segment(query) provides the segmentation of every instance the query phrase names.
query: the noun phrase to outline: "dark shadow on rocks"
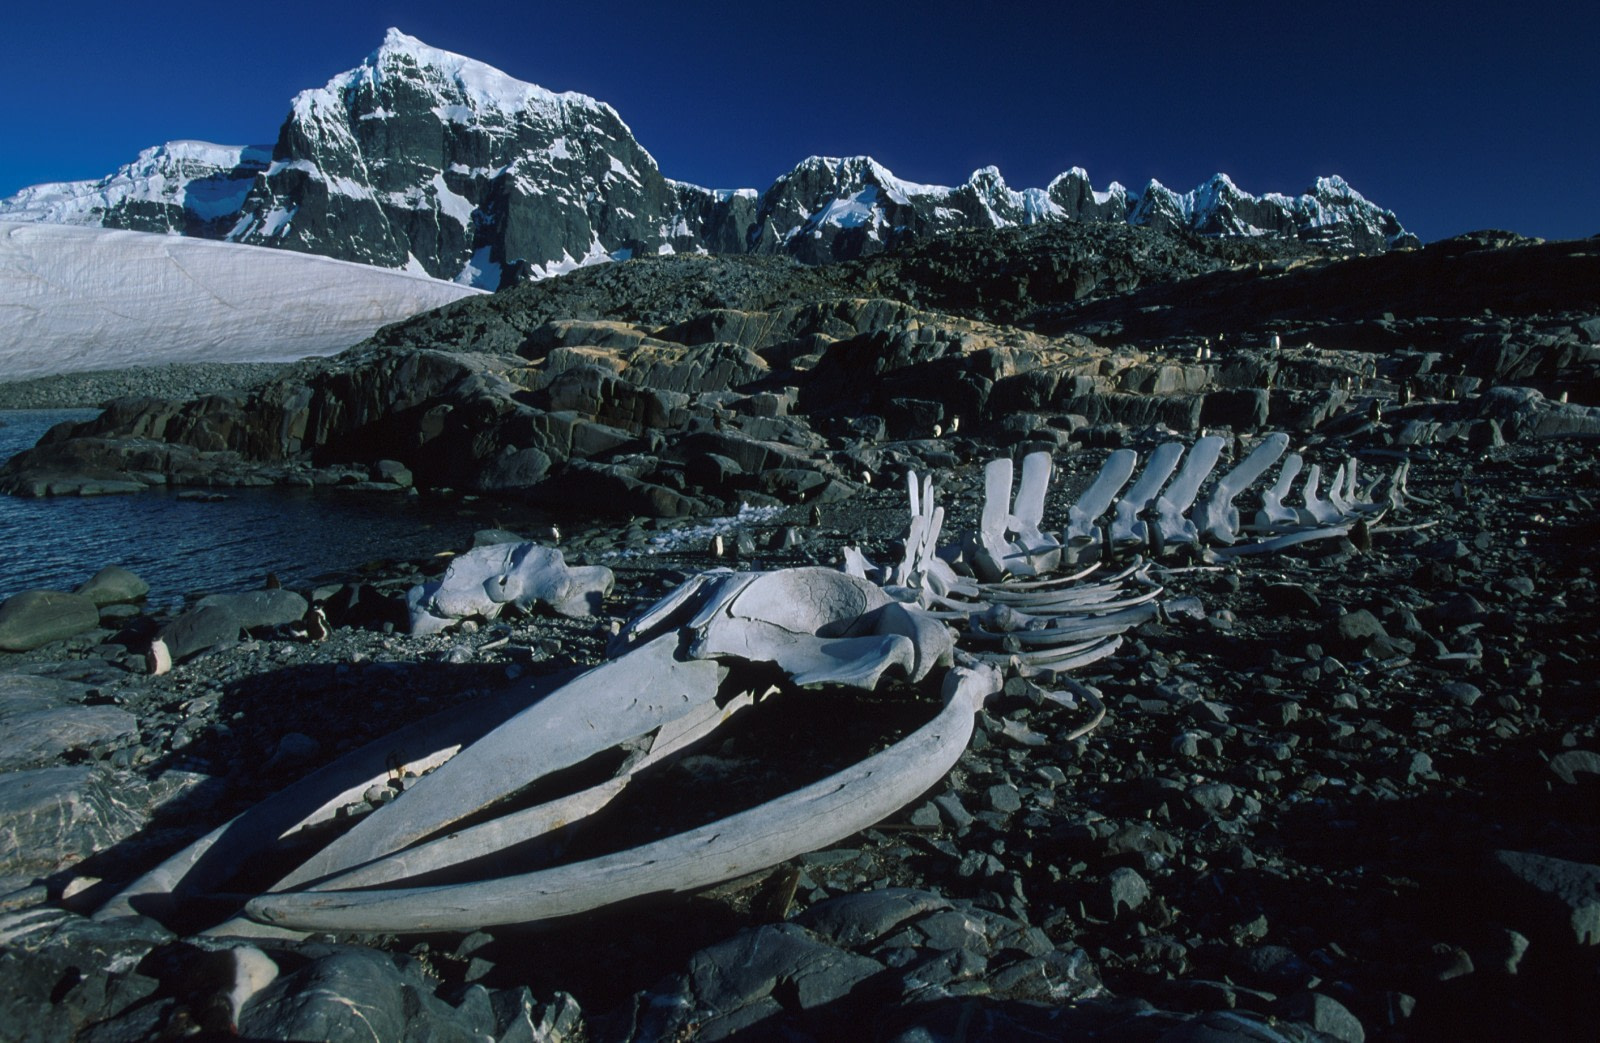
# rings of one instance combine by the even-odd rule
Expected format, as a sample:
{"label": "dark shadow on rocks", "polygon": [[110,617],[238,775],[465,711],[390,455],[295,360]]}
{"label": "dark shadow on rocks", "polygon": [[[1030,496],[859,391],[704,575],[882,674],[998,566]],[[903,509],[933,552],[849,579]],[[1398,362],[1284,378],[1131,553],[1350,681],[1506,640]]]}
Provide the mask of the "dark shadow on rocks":
{"label": "dark shadow on rocks", "polygon": [[[1361,981],[1323,983],[1322,991],[1333,990],[1370,1027],[1392,1024],[1413,1041],[1477,1038],[1568,1038],[1573,1028],[1600,1019],[1600,993],[1593,987],[1600,970],[1600,949],[1581,942],[1573,921],[1582,917],[1583,900],[1571,891],[1600,880],[1600,784],[1546,784],[1542,763],[1529,750],[1526,764],[1500,766],[1502,774],[1477,790],[1449,789],[1410,799],[1298,803],[1284,814],[1279,834],[1285,858],[1316,868],[1317,873],[1292,880],[1271,873],[1225,875],[1242,886],[1227,897],[1242,906],[1272,910],[1272,936],[1320,942],[1303,953],[1316,961],[1316,951],[1332,941],[1361,963]],[[1553,878],[1519,880],[1501,861],[1510,857],[1554,869]],[[1398,992],[1416,997],[1415,1012],[1395,1025],[1383,1008]]]}
{"label": "dark shadow on rocks", "polygon": [[[151,780],[172,769],[192,771],[204,764],[217,773],[158,809],[148,827],[72,867],[74,876],[99,877],[106,882],[94,897],[102,900],[184,846],[280,790],[358,748],[414,722],[456,708],[465,708],[528,685],[528,677],[508,680],[506,663],[378,662],[301,665],[252,674],[225,684],[211,725],[141,769]],[[194,930],[216,920],[216,906],[188,898],[175,929]],[[279,868],[259,862],[255,867],[264,877]],[[549,662],[551,672],[565,663]]]}

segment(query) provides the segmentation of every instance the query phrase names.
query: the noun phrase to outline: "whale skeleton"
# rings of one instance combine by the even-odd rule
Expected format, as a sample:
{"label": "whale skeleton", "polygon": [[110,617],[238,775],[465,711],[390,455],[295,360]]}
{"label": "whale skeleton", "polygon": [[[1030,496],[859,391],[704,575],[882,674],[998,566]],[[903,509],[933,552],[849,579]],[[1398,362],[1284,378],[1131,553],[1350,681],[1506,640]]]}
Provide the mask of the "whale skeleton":
{"label": "whale skeleton", "polygon": [[[1287,435],[1274,434],[1200,496],[1225,447],[1219,437],[1159,446],[1126,494],[1138,457],[1117,449],[1067,513],[1060,536],[1043,529],[1053,465],[1045,452],[1026,455],[1016,496],[1010,459],[988,464],[979,530],[955,546],[940,546],[945,516],[930,477],[908,476],[910,516],[903,558],[885,569],[847,548],[843,570],[810,567],[761,572],[715,570],[695,576],[635,617],[615,638],[599,666],[549,677],[409,726],[298,780],[173,855],[109,900],[95,916],[180,916],[220,902],[227,911],[213,934],[460,931],[561,918],[646,895],[691,891],[765,869],[874,825],[935,786],[965,750],[978,712],[1012,673],[1044,699],[1093,714],[1072,736],[1086,735],[1106,714],[1094,691],[1065,674],[1115,653],[1126,631],[1152,619],[1200,612],[1193,599],[1165,599],[1147,558],[1172,546],[1209,544],[1217,556],[1254,553],[1344,533],[1405,500],[1403,463],[1390,481],[1386,501],[1371,498],[1378,482],[1358,491],[1353,460],[1336,471],[1325,495],[1315,465],[1300,489],[1301,508],[1286,505],[1304,463],[1291,453],[1248,526],[1233,503],[1287,451]],[[777,693],[803,699],[805,686],[836,685],[872,692],[890,681],[938,692],[938,709],[930,720],[871,756],[790,793],[680,833],[577,862],[538,862],[532,853],[561,847],[560,832],[607,807],[644,772],[703,744],[722,724]],[[229,891],[243,871],[294,856],[370,788],[394,778],[399,764],[420,778],[256,894]],[[539,780],[609,753],[618,755],[610,776],[531,803],[521,798]]]}
{"label": "whale skeleton", "polygon": [[[413,726],[364,748],[269,797],[145,874],[96,912],[102,918],[133,914],[173,915],[227,895],[229,882],[336,818],[340,809],[392,776],[397,760],[427,773],[260,893],[247,897],[212,933],[457,931],[565,917],[643,895],[690,891],[751,873],[836,842],[885,818],[936,784],[965,749],[979,708],[1003,685],[999,669],[956,650],[951,631],[919,606],[896,601],[881,587],[833,569],[810,567],[755,573],[714,571],[696,577],[638,616],[613,642],[612,657],[597,666]],[[529,866],[507,856],[595,813],[621,794],[641,771],[683,752],[769,693],[741,688],[733,675],[753,672],[790,688],[831,684],[873,691],[890,678],[938,691],[939,709],[933,718],[878,753],[798,790],[714,822],[625,850],[565,864]],[[610,778],[529,807],[515,798],[537,780],[615,749],[624,755]]]}

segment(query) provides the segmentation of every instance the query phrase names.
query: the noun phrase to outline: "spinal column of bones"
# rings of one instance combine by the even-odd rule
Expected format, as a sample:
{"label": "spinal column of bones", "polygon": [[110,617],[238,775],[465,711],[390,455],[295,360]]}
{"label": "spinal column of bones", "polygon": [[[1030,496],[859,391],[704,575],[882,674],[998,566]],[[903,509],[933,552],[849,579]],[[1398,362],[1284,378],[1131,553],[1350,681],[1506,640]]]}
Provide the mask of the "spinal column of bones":
{"label": "spinal column of bones", "polygon": [[1372,524],[1404,498],[1404,464],[1389,479],[1383,500],[1372,499],[1382,479],[1358,490],[1355,459],[1340,464],[1324,494],[1321,466],[1311,465],[1298,489],[1298,508],[1287,503],[1305,466],[1299,454],[1288,454],[1273,484],[1260,490],[1261,507],[1246,524],[1234,500],[1257,483],[1287,451],[1289,436],[1274,432],[1200,496],[1222,455],[1224,439],[1205,435],[1187,450],[1176,441],[1156,447],[1136,481],[1137,454],[1128,448],[1112,452],[1093,481],[1067,512],[1067,523],[1059,536],[1042,528],[1053,465],[1048,452],[1027,454],[1013,499],[1013,461],[999,458],[986,466],[984,502],[977,531],[955,546],[938,546],[944,510],[935,505],[931,480],[909,476],[911,520],[903,561],[891,569],[877,569],[857,552],[846,552],[846,571],[882,582],[904,600],[914,600],[957,629],[962,647],[977,659],[1003,666],[1024,676],[1054,677],[1115,653],[1125,631],[1156,616],[1199,612],[1192,599],[1163,603],[1144,556],[1176,546],[1202,546],[1217,559],[1274,551],[1305,541],[1346,535],[1358,522]]}

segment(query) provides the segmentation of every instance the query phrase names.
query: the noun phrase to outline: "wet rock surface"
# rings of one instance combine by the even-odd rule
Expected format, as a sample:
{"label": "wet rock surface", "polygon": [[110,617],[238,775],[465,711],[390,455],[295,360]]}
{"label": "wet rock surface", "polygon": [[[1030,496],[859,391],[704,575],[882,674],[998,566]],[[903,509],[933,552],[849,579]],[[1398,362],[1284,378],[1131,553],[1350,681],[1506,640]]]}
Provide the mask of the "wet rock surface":
{"label": "wet rock surface", "polygon": [[[573,439],[635,439],[576,458],[605,488],[667,509],[565,529],[558,544],[567,565],[610,568],[616,585],[590,617],[520,610],[409,635],[404,593],[443,577],[449,558],[394,562],[293,593],[326,613],[325,641],[282,612],[153,676],[144,651],[183,611],[104,614],[87,630],[0,658],[0,727],[9,738],[0,785],[0,1022],[20,1038],[134,1040],[206,1030],[277,1039],[341,1036],[363,1018],[386,1038],[605,1039],[1340,1039],[1583,1038],[1600,1015],[1595,910],[1600,907],[1600,722],[1593,681],[1600,445],[1583,432],[1589,327],[1544,312],[1505,319],[1508,337],[1543,328],[1539,400],[1459,382],[1531,389],[1448,345],[1284,351],[1185,359],[945,315],[874,303],[828,312],[828,322],[894,315],[821,341],[767,341],[785,304],[746,307],[638,321],[542,316],[504,354],[439,352],[436,364],[469,381],[542,357],[544,375],[494,401],[575,416]],[[1078,736],[1086,715],[1013,688],[985,706],[968,749],[942,783],[884,823],[744,881],[545,927],[454,935],[223,939],[193,933],[228,909],[96,922],[85,914],[184,844],[341,754],[421,718],[504,695],[532,678],[598,662],[620,621],[702,569],[835,565],[847,543],[893,561],[906,526],[905,469],[934,472],[952,533],[976,526],[987,458],[1048,445],[1060,470],[1045,516],[1054,529],[1113,447],[1148,451],[1168,438],[1137,403],[1205,395],[1218,379],[1269,391],[1268,410],[1296,410],[1295,450],[1331,468],[1353,453],[1370,474],[1409,460],[1412,504],[1351,537],[1221,562],[1173,548],[1154,573],[1175,597],[1193,596],[1205,610],[1144,622],[1117,653],[1072,675],[1107,705],[1106,721]],[[644,817],[700,813],[719,798],[791,787],[813,760],[856,756],[908,711],[887,698],[821,697],[653,777]],[[795,392],[730,383],[813,346]],[[356,819],[408,784],[403,770],[343,811]],[[429,486],[428,465],[397,450],[378,450]],[[1577,427],[1510,419],[1531,402]],[[352,355],[350,381],[366,359],[400,358],[396,343]],[[515,500],[495,507],[498,526],[521,538]],[[967,412],[982,378],[1001,413]],[[643,463],[633,426],[662,433]],[[705,518],[743,500],[755,506],[714,526]],[[398,412],[421,431],[430,403]],[[535,473],[545,464],[526,456],[502,473]],[[534,355],[512,354],[537,329]]]}

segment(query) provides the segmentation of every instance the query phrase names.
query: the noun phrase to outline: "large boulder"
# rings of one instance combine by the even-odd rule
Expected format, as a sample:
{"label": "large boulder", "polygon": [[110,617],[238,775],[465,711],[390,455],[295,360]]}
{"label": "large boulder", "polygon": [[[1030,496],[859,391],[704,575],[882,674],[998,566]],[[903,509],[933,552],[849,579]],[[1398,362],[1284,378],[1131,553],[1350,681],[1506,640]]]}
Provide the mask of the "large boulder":
{"label": "large boulder", "polygon": [[308,604],[304,597],[291,591],[280,589],[266,589],[252,592],[216,594],[202,598],[195,606],[197,610],[212,607],[223,609],[236,619],[240,628],[248,630],[279,626],[300,620],[306,615]]}
{"label": "large boulder", "polygon": [[0,773],[0,879],[47,875],[71,865],[130,836],[146,824],[145,811],[126,800],[122,788],[87,766],[46,768]]}
{"label": "large boulder", "polygon": [[134,573],[119,566],[106,566],[78,588],[75,593],[88,597],[98,606],[135,602],[148,595],[149,585]]}
{"label": "large boulder", "polygon": [[1526,852],[1502,850],[1494,852],[1487,874],[1495,889],[1498,904],[1504,909],[1509,922],[1535,940],[1564,949],[1600,945],[1600,866]]}
{"label": "large boulder", "polygon": [[90,597],[80,594],[46,590],[31,590],[18,593],[0,603],[0,651],[25,652],[75,635],[96,627],[99,621],[98,605]]}
{"label": "large boulder", "polygon": [[159,631],[152,645],[152,671],[158,673],[203,651],[239,640],[243,627],[238,616],[221,605],[208,605],[185,612]]}

